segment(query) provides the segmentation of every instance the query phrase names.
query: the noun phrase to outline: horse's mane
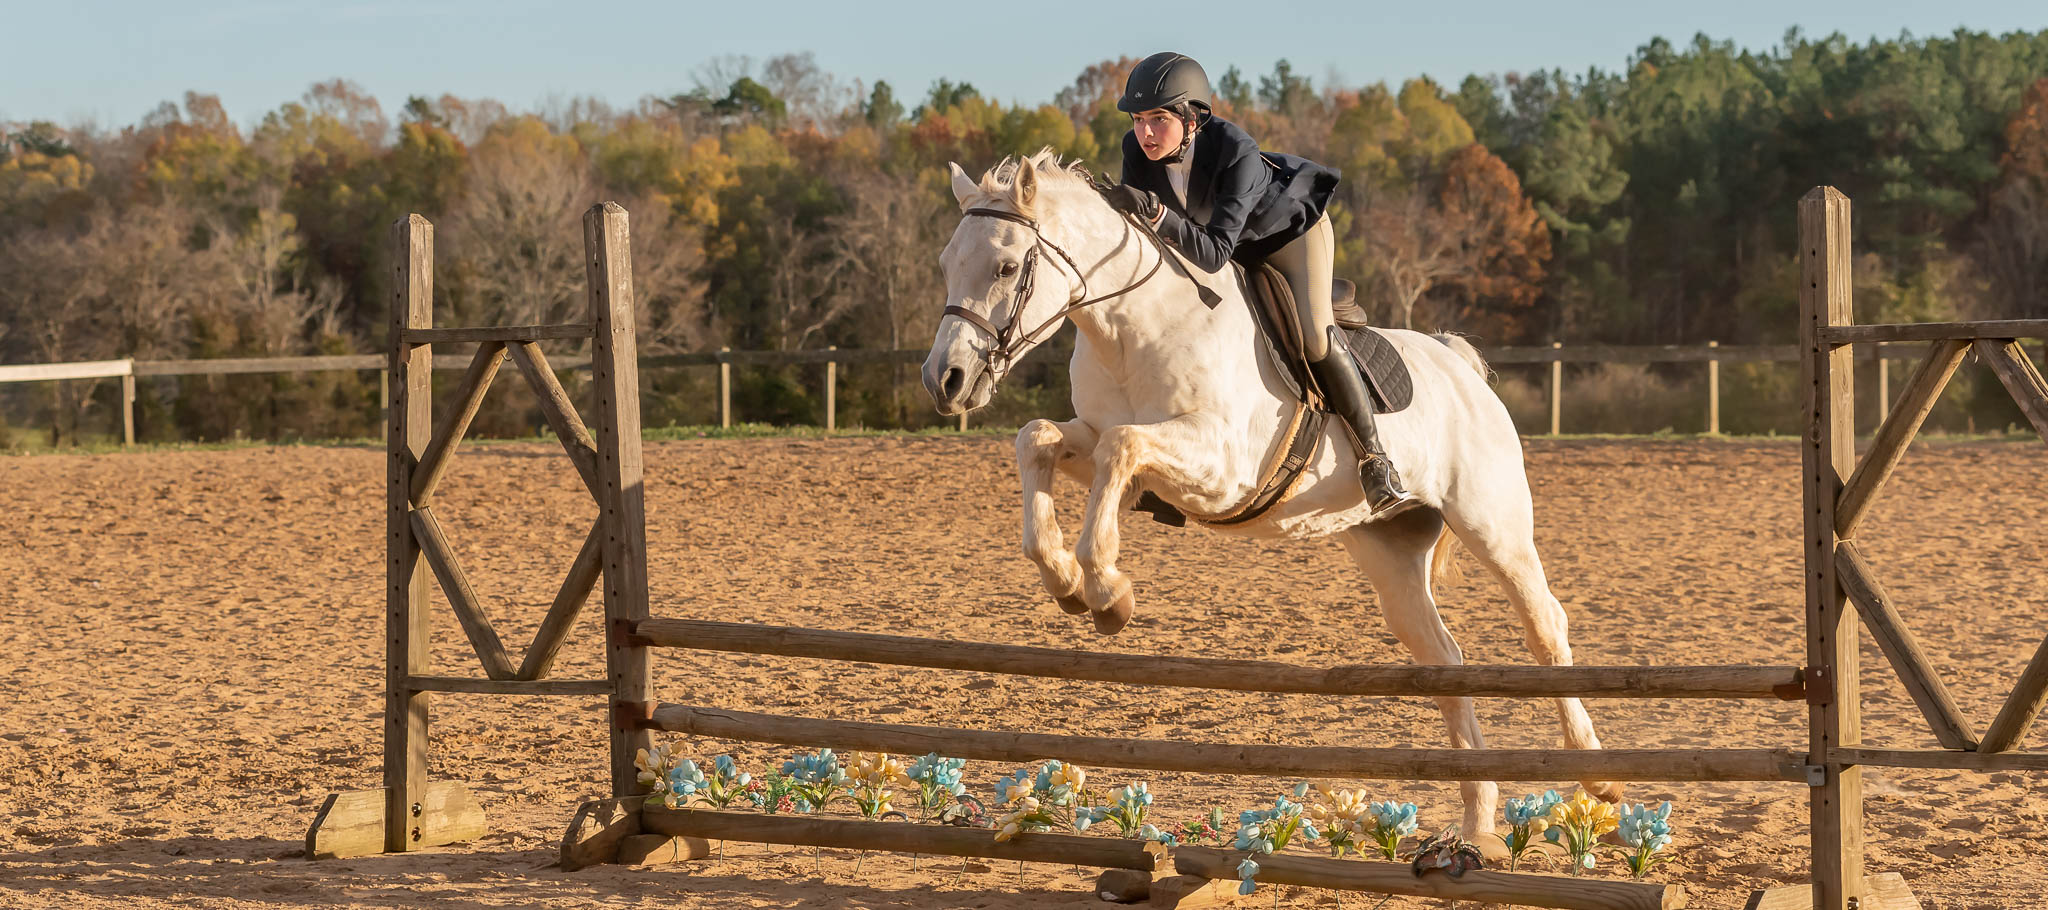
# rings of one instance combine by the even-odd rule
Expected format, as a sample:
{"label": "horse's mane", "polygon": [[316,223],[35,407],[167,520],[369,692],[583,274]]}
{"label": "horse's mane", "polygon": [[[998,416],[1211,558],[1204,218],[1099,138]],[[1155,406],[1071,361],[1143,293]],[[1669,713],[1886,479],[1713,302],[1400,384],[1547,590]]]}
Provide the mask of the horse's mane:
{"label": "horse's mane", "polygon": [[[1093,190],[1089,185],[1091,174],[1077,161],[1063,162],[1052,147],[1045,147],[1030,156],[1007,156],[983,174],[978,187],[989,200],[1002,202],[1027,218],[1036,218],[1038,205],[1048,191],[1057,193],[1077,188]],[[1017,178],[1020,168],[1031,167],[1036,178],[1038,196],[1029,200],[1023,199],[1019,190]]]}

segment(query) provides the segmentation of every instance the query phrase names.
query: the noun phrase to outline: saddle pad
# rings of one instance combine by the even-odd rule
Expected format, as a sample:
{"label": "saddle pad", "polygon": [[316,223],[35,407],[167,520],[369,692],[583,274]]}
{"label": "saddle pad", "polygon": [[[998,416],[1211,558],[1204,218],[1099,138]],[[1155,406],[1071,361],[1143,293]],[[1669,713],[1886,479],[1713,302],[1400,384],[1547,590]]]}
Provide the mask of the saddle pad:
{"label": "saddle pad", "polygon": [[[1362,326],[1363,311],[1355,303],[1355,285],[1339,278],[1333,284],[1333,301],[1344,302],[1340,330],[1345,336],[1355,359],[1362,367],[1378,413],[1393,413],[1405,409],[1412,401],[1412,378],[1397,348],[1378,331]],[[1280,271],[1268,264],[1262,264],[1245,276],[1246,297],[1263,337],[1263,347],[1298,399],[1309,379],[1294,329],[1295,309],[1290,286]]]}

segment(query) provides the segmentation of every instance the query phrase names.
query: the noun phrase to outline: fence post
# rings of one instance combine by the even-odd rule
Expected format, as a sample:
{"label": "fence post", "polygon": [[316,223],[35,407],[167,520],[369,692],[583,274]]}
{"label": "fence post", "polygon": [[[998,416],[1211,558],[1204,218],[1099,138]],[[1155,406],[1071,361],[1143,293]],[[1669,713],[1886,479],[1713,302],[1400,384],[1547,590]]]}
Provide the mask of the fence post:
{"label": "fence post", "polygon": [[1853,323],[1850,239],[1851,201],[1832,187],[1817,187],[1801,200],[1799,207],[1802,384],[1807,410],[1803,451],[1804,485],[1807,672],[1820,690],[1809,694],[1809,761],[1823,767],[1821,782],[1809,788],[1814,910],[1852,910],[1865,901],[1862,769],[1830,755],[1833,749],[1858,745],[1862,739],[1859,678],[1859,619],[1848,606],[1837,572],[1836,511],[1845,480],[1855,468],[1853,348],[1820,338],[1823,328]]}
{"label": "fence post", "polygon": [[[1708,407],[1708,427],[1707,431],[1709,435],[1720,435],[1720,398],[1719,389],[1720,363],[1717,357],[1708,360],[1708,382],[1709,386]],[[1718,348],[1718,341],[1710,340],[1706,343],[1709,348]]]}
{"label": "fence post", "polygon": [[1554,341],[1552,345],[1553,355],[1551,362],[1550,391],[1550,435],[1555,436],[1560,435],[1561,413],[1561,391],[1562,377],[1561,342]]}
{"label": "fence post", "polygon": [[1888,416],[1891,399],[1889,388],[1888,363],[1883,345],[1874,345],[1877,361],[1877,376],[1878,420],[1881,425]]}
{"label": "fence post", "polygon": [[123,447],[133,447],[135,439],[134,431],[135,419],[136,384],[133,369],[133,358],[128,361],[129,372],[121,376],[121,388],[123,431]]}
{"label": "fence post", "polygon": [[[836,430],[836,361],[828,359],[825,365],[825,429],[829,432]],[[836,351],[836,346],[828,346],[827,351]]]}
{"label": "fence post", "polygon": [[727,347],[721,347],[719,362],[719,412],[720,426],[728,429],[731,425],[730,393],[731,379],[731,366],[727,356],[731,349]]}

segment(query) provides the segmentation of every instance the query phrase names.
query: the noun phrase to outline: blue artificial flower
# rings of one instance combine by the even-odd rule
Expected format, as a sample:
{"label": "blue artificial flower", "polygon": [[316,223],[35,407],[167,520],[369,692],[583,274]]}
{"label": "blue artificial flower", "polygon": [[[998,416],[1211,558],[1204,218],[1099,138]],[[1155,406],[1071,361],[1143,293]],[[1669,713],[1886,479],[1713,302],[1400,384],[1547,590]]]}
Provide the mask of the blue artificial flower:
{"label": "blue artificial flower", "polygon": [[1311,785],[1306,781],[1302,781],[1295,786],[1293,793],[1296,799],[1301,799],[1306,798]]}
{"label": "blue artificial flower", "polygon": [[1006,804],[1011,801],[1010,795],[1012,790],[1021,788],[1027,792],[1031,789],[1028,783],[1031,779],[1031,772],[1025,769],[1021,769],[1011,775],[1000,778],[995,787],[995,801],[1000,804]]}
{"label": "blue artificial flower", "polygon": [[1370,804],[1369,810],[1375,820],[1377,827],[1383,832],[1405,836],[1414,833],[1419,827],[1417,818],[1418,808],[1412,803],[1398,804],[1392,801],[1383,801]]}
{"label": "blue artificial flower", "polygon": [[1248,857],[1241,861],[1236,870],[1241,880],[1238,890],[1239,895],[1249,895],[1255,891],[1256,885],[1254,878],[1261,867]]}
{"label": "blue artificial flower", "polygon": [[670,771],[667,778],[670,791],[680,800],[708,787],[708,783],[694,761],[685,759]]}
{"label": "blue artificial flower", "polygon": [[811,755],[799,755],[783,763],[782,773],[805,784],[836,786],[845,782],[846,778],[832,750],[828,748]]}
{"label": "blue artificial flower", "polygon": [[1657,810],[1649,810],[1645,805],[1639,804],[1624,807],[1621,811],[1617,831],[1619,837],[1625,845],[1641,849],[1647,847],[1652,853],[1671,843],[1671,829],[1668,821],[1671,805],[1667,800]]}

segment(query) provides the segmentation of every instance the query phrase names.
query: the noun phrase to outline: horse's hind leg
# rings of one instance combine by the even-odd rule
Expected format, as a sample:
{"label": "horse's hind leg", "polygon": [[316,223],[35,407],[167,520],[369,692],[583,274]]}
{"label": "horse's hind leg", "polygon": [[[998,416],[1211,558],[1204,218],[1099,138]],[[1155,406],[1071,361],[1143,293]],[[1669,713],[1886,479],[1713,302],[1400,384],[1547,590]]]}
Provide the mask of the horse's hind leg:
{"label": "horse's hind leg", "polygon": [[1024,425],[1016,438],[1016,451],[1023,498],[1022,534],[1024,554],[1039,567],[1046,588],[1060,608],[1071,615],[1088,613],[1088,605],[1081,599],[1082,573],[1073,553],[1066,547],[1056,516],[1051,492],[1057,468],[1092,470],[1092,460],[1086,457],[1097,439],[1093,430],[1077,420],[1060,423],[1038,418]]}
{"label": "horse's hind leg", "polygon": [[[1431,554],[1443,523],[1435,511],[1421,508],[1379,523],[1357,526],[1339,535],[1342,544],[1376,589],[1386,625],[1419,665],[1462,665],[1462,651],[1438,614],[1430,587]],[[1461,828],[1464,837],[1486,848],[1492,841],[1481,836],[1494,830],[1493,819],[1498,803],[1498,786],[1492,781],[1461,781],[1464,810]],[[1436,700],[1445,720],[1453,748],[1481,749],[1485,747],[1471,697],[1440,697]]]}
{"label": "horse's hind leg", "polygon": [[[1533,514],[1525,477],[1516,465],[1511,486],[1502,479],[1499,494],[1471,498],[1469,489],[1462,490],[1447,503],[1446,516],[1457,536],[1500,583],[1523,624],[1525,644],[1539,664],[1569,667],[1573,661],[1568,635],[1569,619],[1551,591],[1533,539]],[[1566,697],[1555,700],[1567,748],[1598,749],[1601,743],[1579,698]],[[1622,785],[1613,782],[1587,781],[1582,783],[1593,796],[1612,802],[1622,798]],[[1465,510],[1455,506],[1459,502],[1485,504],[1483,509]]]}

